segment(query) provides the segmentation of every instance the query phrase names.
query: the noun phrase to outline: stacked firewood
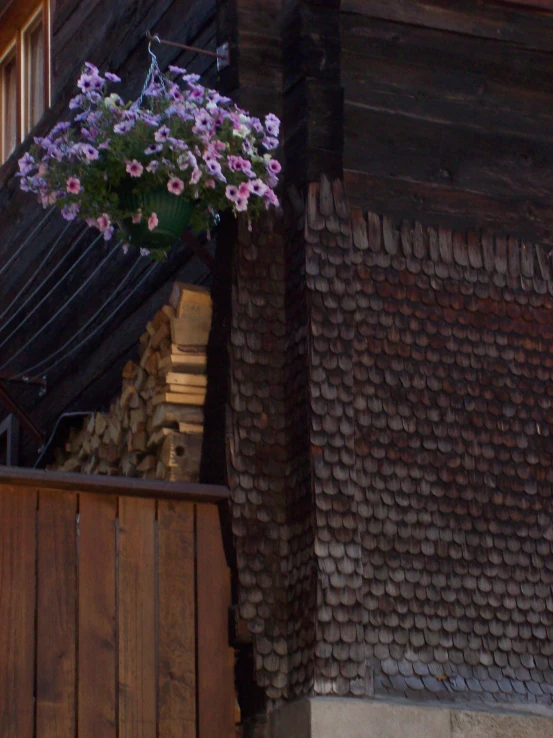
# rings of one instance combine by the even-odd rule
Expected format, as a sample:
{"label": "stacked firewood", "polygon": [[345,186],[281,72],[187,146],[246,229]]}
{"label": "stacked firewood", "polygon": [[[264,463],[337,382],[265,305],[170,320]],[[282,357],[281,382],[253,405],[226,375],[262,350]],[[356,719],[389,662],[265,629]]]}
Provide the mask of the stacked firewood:
{"label": "stacked firewood", "polygon": [[203,429],[203,408],[206,392],[206,347],[211,321],[212,307],[209,293],[205,288],[175,283],[168,304],[161,309],[147,325],[139,344],[139,362],[129,361],[124,367],[121,393],[111,405],[109,412],[92,414],[80,429],[72,429],[64,448],[56,449],[53,469],[91,474],[120,475],[174,481],[194,481],[198,479]]}

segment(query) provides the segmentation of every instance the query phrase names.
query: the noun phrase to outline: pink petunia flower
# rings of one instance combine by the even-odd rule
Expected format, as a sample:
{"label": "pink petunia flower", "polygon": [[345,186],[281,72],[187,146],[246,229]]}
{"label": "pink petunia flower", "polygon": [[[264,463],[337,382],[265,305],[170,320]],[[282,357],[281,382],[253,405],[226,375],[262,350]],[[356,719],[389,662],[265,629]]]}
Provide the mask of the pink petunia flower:
{"label": "pink petunia flower", "polygon": [[111,223],[109,216],[105,213],[97,218],[96,223],[99,230],[103,233],[110,227]]}
{"label": "pink petunia flower", "polygon": [[131,216],[132,223],[137,224],[141,222],[142,216],[142,212],[140,208],[136,213]]}
{"label": "pink petunia flower", "polygon": [[248,207],[248,202],[247,198],[238,197],[236,200],[236,204],[235,206],[237,211],[242,212],[246,211]]}
{"label": "pink petunia flower", "polygon": [[80,192],[81,188],[80,180],[76,177],[68,177],[66,184],[66,189],[68,193],[73,194],[77,194]]}
{"label": "pink petunia flower", "polygon": [[132,161],[127,163],[126,168],[126,172],[132,177],[140,177],[142,174],[144,169],[141,163],[134,159]]}
{"label": "pink petunia flower", "polygon": [[197,167],[196,166],[193,170],[190,180],[190,184],[197,184],[201,178],[202,174],[201,170]]}
{"label": "pink petunia flower", "polygon": [[241,198],[245,198],[248,199],[250,195],[250,186],[248,182],[244,182],[239,185],[238,190],[238,194]]}
{"label": "pink petunia flower", "polygon": [[180,195],[184,189],[184,182],[180,178],[176,177],[172,177],[168,180],[167,187],[168,191],[176,195]]}
{"label": "pink petunia flower", "polygon": [[159,223],[157,215],[154,211],[149,218],[148,221],[148,229],[151,231],[155,229]]}

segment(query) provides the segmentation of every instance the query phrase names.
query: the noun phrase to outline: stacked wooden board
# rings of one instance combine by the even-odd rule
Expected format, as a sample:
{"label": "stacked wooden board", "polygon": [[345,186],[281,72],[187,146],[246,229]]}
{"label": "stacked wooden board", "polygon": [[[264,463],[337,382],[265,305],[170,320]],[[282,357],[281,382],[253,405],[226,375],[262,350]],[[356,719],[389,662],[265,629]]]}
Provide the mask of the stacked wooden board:
{"label": "stacked wooden board", "polygon": [[175,481],[194,481],[198,480],[203,431],[203,408],[206,392],[206,348],[211,323],[212,309],[209,292],[203,287],[175,283],[168,302],[148,323],[139,343],[139,362],[129,361],[124,368],[121,394],[112,403],[109,412],[92,414],[80,429],[73,428],[64,447],[55,451],[56,461],[50,468],[66,471],[130,476]]}

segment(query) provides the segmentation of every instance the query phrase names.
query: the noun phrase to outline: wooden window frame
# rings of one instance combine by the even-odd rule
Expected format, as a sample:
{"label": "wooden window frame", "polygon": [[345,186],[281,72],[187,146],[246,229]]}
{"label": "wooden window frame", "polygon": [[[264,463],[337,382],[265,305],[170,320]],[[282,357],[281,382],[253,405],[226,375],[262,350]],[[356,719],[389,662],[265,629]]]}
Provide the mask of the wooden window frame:
{"label": "wooden window frame", "polygon": [[[6,129],[4,123],[6,111],[5,67],[14,59],[16,64],[16,77],[19,81],[19,74],[17,52],[17,37],[15,37],[9,45],[5,48],[0,56],[0,114],[1,118],[0,137],[0,161],[3,162],[8,158],[10,152],[7,152],[6,135]],[[16,129],[16,146],[20,139],[20,134],[19,125],[20,117],[18,112],[20,107],[19,92],[19,83],[16,86],[16,119],[15,123]]]}
{"label": "wooden window frame", "polygon": [[[15,50],[17,81],[17,101],[16,145],[20,144],[31,130],[30,115],[29,82],[27,78],[27,40],[41,18],[43,31],[44,77],[43,85],[44,97],[44,111],[51,105],[51,55],[50,51],[51,25],[51,0],[18,0],[16,4],[0,15],[0,71],[3,64]],[[4,163],[12,152],[5,151],[3,127],[1,125],[0,146],[0,165]],[[4,116],[4,92],[0,89],[0,124]]]}

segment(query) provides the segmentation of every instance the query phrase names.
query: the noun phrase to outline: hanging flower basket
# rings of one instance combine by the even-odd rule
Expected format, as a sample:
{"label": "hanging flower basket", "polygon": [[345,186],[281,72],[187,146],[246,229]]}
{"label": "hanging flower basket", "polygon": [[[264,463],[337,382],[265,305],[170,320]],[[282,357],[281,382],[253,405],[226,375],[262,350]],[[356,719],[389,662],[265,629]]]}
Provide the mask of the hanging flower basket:
{"label": "hanging flower basket", "polygon": [[120,228],[123,245],[133,244],[150,249],[155,257],[163,256],[188,226],[199,233],[217,223],[219,213],[231,207],[234,214],[243,213],[251,220],[279,202],[275,191],[281,166],[270,152],[278,147],[279,119],[270,113],[263,121],[251,116],[216,91],[199,85],[199,77],[177,67],[169,67],[168,75],[162,74],[154,59],[148,74],[142,95],[135,102],[126,102],[116,93],[109,94],[109,85],[120,82],[119,77],[108,72],[102,76],[94,65],[86,63],[78,83],[81,92],[70,101],[69,108],[75,112],[72,122],[59,122],[46,137],[35,139],[35,145],[19,161],[22,189],[35,193],[43,206],[57,205],[66,221],[82,217],[89,226],[100,230],[106,240],[112,239],[116,227]]}
{"label": "hanging flower basket", "polygon": [[[164,252],[177,242],[185,230],[189,226],[193,204],[190,200],[183,197],[176,197],[165,189],[161,188],[136,193],[131,189],[126,190],[122,188],[118,194],[120,204],[127,210],[136,214],[121,221],[121,231],[127,241],[150,250],[157,255],[160,251]],[[156,214],[152,222],[156,221],[154,226],[151,230],[148,225],[150,218],[141,216],[145,213]]]}

